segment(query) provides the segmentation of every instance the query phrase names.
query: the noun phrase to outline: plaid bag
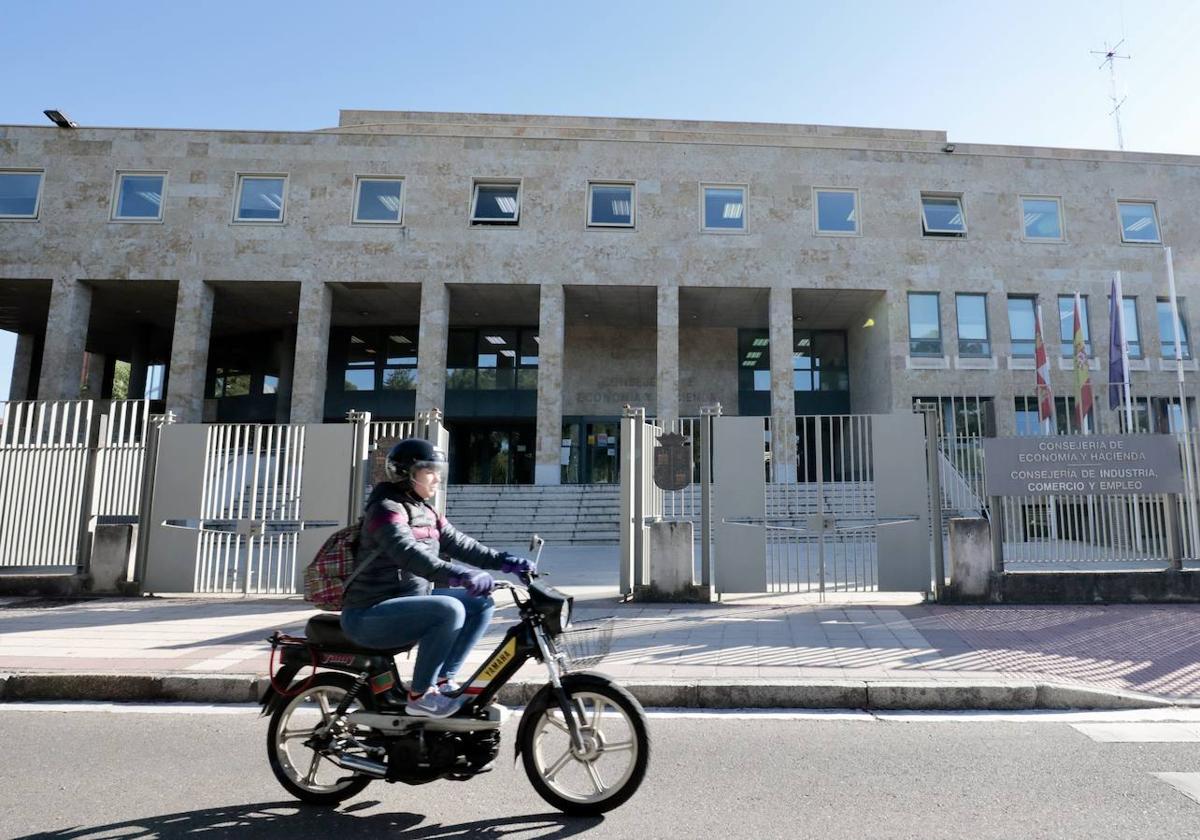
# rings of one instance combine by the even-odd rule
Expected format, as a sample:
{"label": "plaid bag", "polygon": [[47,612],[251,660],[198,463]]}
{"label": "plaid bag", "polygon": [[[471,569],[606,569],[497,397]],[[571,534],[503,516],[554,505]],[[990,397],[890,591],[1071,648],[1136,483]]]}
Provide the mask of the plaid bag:
{"label": "plaid bag", "polygon": [[345,590],[353,579],[369,563],[373,556],[355,568],[362,519],[354,524],[338,530],[326,540],[305,570],[304,577],[304,600],[321,610],[338,611],[342,608]]}

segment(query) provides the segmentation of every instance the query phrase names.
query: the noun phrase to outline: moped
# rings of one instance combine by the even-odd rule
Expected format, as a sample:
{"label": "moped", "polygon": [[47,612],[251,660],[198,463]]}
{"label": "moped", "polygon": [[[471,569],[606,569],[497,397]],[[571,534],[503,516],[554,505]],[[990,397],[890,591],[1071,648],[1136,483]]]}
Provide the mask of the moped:
{"label": "moped", "polygon": [[[522,576],[522,585],[499,581],[495,589],[510,592],[520,618],[460,690],[462,705],[452,717],[437,719],[405,715],[402,704],[386,702],[406,690],[393,657],[413,648],[412,644],[384,651],[359,647],[343,634],[338,614],[319,614],[308,620],[304,637],[272,634],[272,682],[260,702],[268,719],[267,748],[269,764],[282,786],[301,801],[332,806],[358,794],[373,780],[419,785],[440,779],[466,781],[490,770],[500,750],[500,731],[511,711],[495,702],[498,692],[528,660],[535,659],[546,668],[547,681],[527,703],[517,728],[515,750],[535,791],[553,807],[572,815],[596,815],[617,807],[632,797],[644,778],[651,752],[645,711],[631,693],[604,674],[586,669],[609,652],[613,627],[610,619],[588,628],[571,629],[573,598],[529,576]],[[306,666],[314,670],[308,677],[297,677]]]}

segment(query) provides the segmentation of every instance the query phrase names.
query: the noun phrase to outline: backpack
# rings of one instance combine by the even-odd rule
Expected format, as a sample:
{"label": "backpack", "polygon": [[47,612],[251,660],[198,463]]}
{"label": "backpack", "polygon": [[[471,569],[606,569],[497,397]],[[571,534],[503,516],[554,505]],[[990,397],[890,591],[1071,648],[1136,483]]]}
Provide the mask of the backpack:
{"label": "backpack", "polygon": [[356,563],[362,520],[361,517],[355,524],[338,530],[325,541],[304,571],[304,600],[321,610],[332,611],[341,610],[346,589],[354,578],[374,559],[373,555],[360,564]]}

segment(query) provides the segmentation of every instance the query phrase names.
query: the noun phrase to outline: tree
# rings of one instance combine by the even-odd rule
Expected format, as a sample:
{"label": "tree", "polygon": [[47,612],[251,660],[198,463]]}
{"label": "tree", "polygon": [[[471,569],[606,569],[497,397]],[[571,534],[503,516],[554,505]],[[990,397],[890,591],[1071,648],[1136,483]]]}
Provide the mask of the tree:
{"label": "tree", "polygon": [[112,389],[112,399],[117,400],[121,400],[128,399],[130,374],[131,367],[128,362],[118,360],[115,364]]}

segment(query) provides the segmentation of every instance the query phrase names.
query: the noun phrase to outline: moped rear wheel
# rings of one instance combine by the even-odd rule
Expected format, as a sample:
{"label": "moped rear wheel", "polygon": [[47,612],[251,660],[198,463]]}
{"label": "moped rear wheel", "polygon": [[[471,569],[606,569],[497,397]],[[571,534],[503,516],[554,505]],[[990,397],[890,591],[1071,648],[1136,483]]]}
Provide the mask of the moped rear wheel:
{"label": "moped rear wheel", "polygon": [[[308,688],[280,705],[271,716],[267,739],[268,759],[272,770],[283,787],[300,800],[317,805],[335,805],[360,793],[372,779],[339,767],[305,742],[318,738],[331,722],[333,713],[355,683],[351,676],[335,673],[323,673],[316,676]],[[365,709],[357,698],[349,707],[348,712]]]}
{"label": "moped rear wheel", "polygon": [[636,792],[644,777],[648,764],[650,748],[645,715],[639,703],[627,690],[611,682],[593,679],[582,682],[566,677],[563,683],[578,720],[582,713],[583,749],[573,742],[564,716],[552,692],[543,691],[534,698],[523,713],[531,719],[522,723],[520,748],[526,772],[534,788],[549,804],[568,814],[594,815],[606,812],[624,803]]}

